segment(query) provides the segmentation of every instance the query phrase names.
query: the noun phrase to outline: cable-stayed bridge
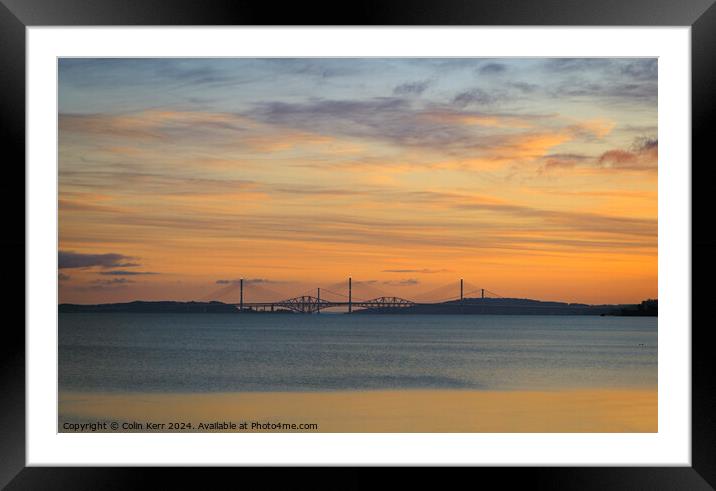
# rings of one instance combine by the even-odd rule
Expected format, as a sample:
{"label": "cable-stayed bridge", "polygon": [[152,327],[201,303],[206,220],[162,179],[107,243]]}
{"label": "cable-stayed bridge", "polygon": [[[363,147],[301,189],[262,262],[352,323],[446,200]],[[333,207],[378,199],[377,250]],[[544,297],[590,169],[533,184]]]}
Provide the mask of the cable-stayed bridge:
{"label": "cable-stayed bridge", "polygon": [[[349,277],[347,283],[333,285],[329,288],[320,288],[289,298],[283,298],[263,285],[261,281],[240,279],[206,297],[205,300],[213,300],[229,294],[235,295],[238,288],[239,303],[227,302],[235,306],[240,312],[265,311],[288,311],[311,314],[327,309],[346,309],[349,314],[358,309],[395,309],[426,305],[446,304],[459,307],[464,299],[477,292],[481,298],[500,298],[500,295],[483,288],[475,288],[460,279],[459,282],[451,283],[424,293],[414,300],[384,294],[369,282],[355,282]],[[265,297],[269,296],[278,299],[266,301],[245,301],[246,290]],[[341,286],[347,287],[345,294],[334,291]],[[354,285],[361,291],[361,297],[354,296]],[[440,297],[447,293],[454,293],[450,297]],[[432,301],[419,301],[428,298]],[[465,291],[467,286],[470,291]]]}

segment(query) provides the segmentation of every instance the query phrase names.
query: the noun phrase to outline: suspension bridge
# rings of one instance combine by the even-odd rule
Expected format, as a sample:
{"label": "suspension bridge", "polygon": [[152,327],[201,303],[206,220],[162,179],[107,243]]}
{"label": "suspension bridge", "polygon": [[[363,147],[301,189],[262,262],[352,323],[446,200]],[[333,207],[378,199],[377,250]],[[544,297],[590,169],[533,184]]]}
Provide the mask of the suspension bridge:
{"label": "suspension bridge", "polygon": [[[213,300],[230,295],[235,295],[238,288],[239,303],[227,302],[234,306],[241,312],[268,312],[287,311],[310,314],[318,313],[326,309],[343,309],[350,313],[359,309],[398,309],[426,305],[447,305],[459,307],[468,296],[478,292],[480,298],[502,298],[497,294],[483,288],[473,288],[468,285],[470,291],[465,291],[466,284],[463,279],[459,279],[459,294],[456,294],[458,289],[457,282],[442,286],[420,295],[419,298],[432,297],[430,301],[413,300],[384,294],[370,282],[355,282],[350,277],[346,283],[331,285],[331,288],[320,288],[292,297],[278,300],[256,301],[245,301],[245,286],[256,296],[282,298],[279,294],[270,290],[262,284],[265,280],[238,280],[204,298],[204,300]],[[354,296],[354,285],[364,293],[361,297]],[[335,292],[340,286],[347,286],[346,293]],[[456,293],[450,296],[436,299],[442,293]],[[376,296],[369,296],[372,292]]]}

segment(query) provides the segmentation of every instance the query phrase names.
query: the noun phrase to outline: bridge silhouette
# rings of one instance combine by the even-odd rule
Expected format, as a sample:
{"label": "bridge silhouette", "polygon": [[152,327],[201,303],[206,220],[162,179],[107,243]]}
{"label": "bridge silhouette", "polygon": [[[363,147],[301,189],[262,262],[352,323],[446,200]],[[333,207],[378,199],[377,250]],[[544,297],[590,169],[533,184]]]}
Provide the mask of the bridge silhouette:
{"label": "bridge silhouette", "polygon": [[[357,282],[360,289],[377,295],[370,298],[358,298],[354,296],[354,283],[352,278],[348,278],[346,295],[327,288],[315,288],[315,295],[311,292],[288,298],[284,298],[264,286],[265,280],[246,280],[242,279],[231,282],[226,286],[204,298],[203,300],[213,300],[229,294],[235,294],[239,290],[239,302],[225,302],[235,306],[241,312],[254,312],[259,311],[266,312],[289,311],[300,313],[313,314],[326,309],[345,308],[349,314],[358,309],[398,309],[412,307],[420,305],[453,305],[459,308],[468,295],[479,292],[480,298],[500,298],[500,295],[483,288],[473,288],[465,293],[466,284],[463,279],[459,280],[459,294],[431,301],[421,301],[383,294],[369,282]],[[458,288],[457,283],[451,283],[422,294],[418,297],[435,296],[450,290],[454,293]],[[252,290],[254,294],[258,293],[278,299],[265,301],[245,301],[245,289]],[[326,294],[335,299],[331,300],[326,298]]]}

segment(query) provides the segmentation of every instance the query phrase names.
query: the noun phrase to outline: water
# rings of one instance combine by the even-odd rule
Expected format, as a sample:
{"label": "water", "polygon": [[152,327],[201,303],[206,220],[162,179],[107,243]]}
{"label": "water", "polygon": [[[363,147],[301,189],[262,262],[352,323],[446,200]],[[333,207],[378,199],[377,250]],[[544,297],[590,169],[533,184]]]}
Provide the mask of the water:
{"label": "water", "polygon": [[578,316],[512,316],[350,315],[114,314],[59,314],[59,386],[62,391],[191,393],[196,392],[364,390],[377,389],[481,389],[488,390],[619,387],[657,388],[657,318]]}

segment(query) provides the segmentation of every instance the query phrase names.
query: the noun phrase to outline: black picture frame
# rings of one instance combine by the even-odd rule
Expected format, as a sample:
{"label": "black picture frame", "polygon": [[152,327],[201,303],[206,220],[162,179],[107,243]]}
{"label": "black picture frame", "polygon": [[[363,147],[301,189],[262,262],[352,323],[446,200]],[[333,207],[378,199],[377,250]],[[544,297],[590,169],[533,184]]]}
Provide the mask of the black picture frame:
{"label": "black picture frame", "polygon": [[[4,160],[2,186],[4,232],[0,238],[7,283],[12,286],[5,295],[8,311],[20,312],[20,304],[25,305],[25,277],[19,257],[25,258],[25,215],[18,214],[19,203],[25,203],[25,28],[30,26],[191,25],[209,26],[222,25],[367,25],[640,26],[691,26],[692,96],[692,262],[699,265],[692,269],[692,284],[705,284],[715,273],[716,229],[711,226],[709,213],[712,157],[710,128],[716,126],[714,89],[716,85],[716,7],[713,0],[390,0],[359,1],[347,5],[291,2],[280,5],[256,1],[126,0],[0,0],[0,135]],[[503,487],[518,484],[556,489],[713,489],[716,485],[716,389],[714,359],[707,339],[710,323],[697,320],[708,304],[710,290],[692,288],[692,467],[478,468],[468,479],[498,478]],[[0,343],[0,485],[12,489],[123,489],[141,487],[155,477],[163,479],[163,487],[171,486],[167,479],[183,484],[206,483],[206,472],[190,473],[188,469],[111,468],[73,468],[25,467],[25,332],[19,321],[6,321]],[[297,475],[315,488],[321,475],[314,469],[303,469]],[[355,473],[346,484],[369,485],[375,478],[368,473]],[[413,475],[423,480],[422,471]]]}

